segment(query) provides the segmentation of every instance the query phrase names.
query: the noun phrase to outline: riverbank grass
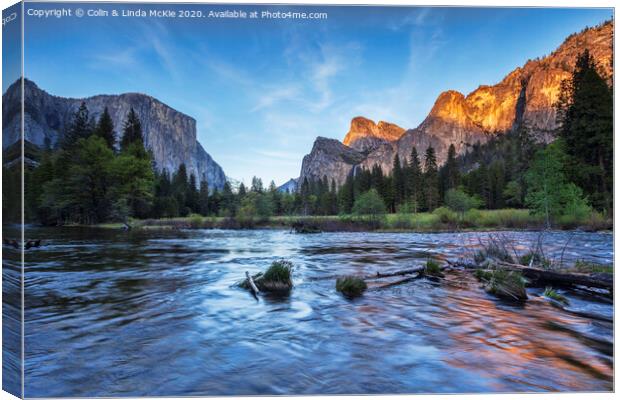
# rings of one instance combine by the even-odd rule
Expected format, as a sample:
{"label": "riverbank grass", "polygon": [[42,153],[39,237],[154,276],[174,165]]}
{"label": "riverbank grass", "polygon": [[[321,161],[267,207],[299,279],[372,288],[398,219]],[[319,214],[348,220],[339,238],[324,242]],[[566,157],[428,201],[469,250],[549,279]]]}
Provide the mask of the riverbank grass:
{"label": "riverbank grass", "polygon": [[[130,224],[133,229],[251,229],[255,228],[292,229],[299,233],[311,233],[345,231],[426,232],[448,232],[458,230],[470,231],[483,230],[535,230],[544,228],[544,221],[542,217],[533,215],[526,209],[470,210],[461,215],[443,207],[432,212],[388,214],[379,218],[370,220],[366,217],[351,214],[323,216],[277,216],[259,219],[240,219],[232,217],[214,216],[205,217],[195,214],[185,217],[137,220],[132,220]],[[553,227],[559,229],[573,229],[577,227],[589,230],[608,230],[613,228],[612,221],[597,214],[586,220],[565,220]],[[115,229],[121,228],[122,224],[107,223],[96,226],[103,228]]]}

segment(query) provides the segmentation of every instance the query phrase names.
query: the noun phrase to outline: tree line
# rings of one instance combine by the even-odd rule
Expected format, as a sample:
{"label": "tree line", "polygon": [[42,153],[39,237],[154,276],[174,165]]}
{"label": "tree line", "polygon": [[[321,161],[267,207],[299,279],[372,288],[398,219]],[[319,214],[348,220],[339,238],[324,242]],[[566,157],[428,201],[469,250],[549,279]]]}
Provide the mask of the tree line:
{"label": "tree line", "polygon": [[[586,51],[579,56],[572,78],[563,83],[557,107],[559,128],[552,144],[545,144],[532,137],[531,128],[524,126],[484,143],[471,145],[463,155],[458,156],[454,145],[449,146],[445,163],[439,167],[435,148],[429,146],[421,156],[414,146],[405,160],[395,155],[390,173],[384,173],[380,166],[354,170],[340,187],[326,176],[316,180],[304,179],[293,194],[280,192],[273,181],[265,188],[261,179],[254,177],[249,188],[242,183],[235,189],[227,181],[221,189],[211,187],[204,179],[200,181],[182,163],[176,171],[159,170],[145,146],[141,122],[135,110],[131,109],[122,125],[120,139],[117,143],[113,121],[107,109],[96,119],[91,117],[85,103],[81,104],[56,148],[47,145],[41,154],[38,166],[26,172],[25,208],[27,220],[56,225],[75,223],[90,224],[112,221],[125,221],[129,218],[169,218],[196,214],[244,219],[269,217],[273,215],[329,215],[374,212],[427,212],[445,206],[461,213],[471,208],[527,208],[543,216],[548,223],[563,215],[586,215],[594,209],[610,216],[613,204],[613,104],[612,89],[598,72],[592,56]],[[5,177],[12,176],[5,166]]]}

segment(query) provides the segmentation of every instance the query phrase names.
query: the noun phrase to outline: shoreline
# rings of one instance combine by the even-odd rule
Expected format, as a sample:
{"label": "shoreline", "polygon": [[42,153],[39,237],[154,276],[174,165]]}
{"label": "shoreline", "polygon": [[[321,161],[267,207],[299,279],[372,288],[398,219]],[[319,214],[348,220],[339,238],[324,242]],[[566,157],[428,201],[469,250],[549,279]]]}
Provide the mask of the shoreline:
{"label": "shoreline", "polygon": [[81,224],[67,224],[60,227],[75,227],[120,230],[165,230],[188,229],[211,229],[250,230],[263,229],[288,230],[300,234],[312,234],[324,232],[366,232],[389,233],[445,233],[499,231],[567,231],[599,233],[613,233],[613,220],[595,215],[586,220],[564,219],[556,222],[548,230],[541,217],[529,214],[529,210],[501,209],[499,210],[480,210],[460,216],[454,214],[436,213],[400,214],[388,214],[378,217],[346,215],[316,216],[279,216],[264,218],[205,217],[195,214],[185,217],[153,219],[129,220],[126,224],[121,222],[112,222],[89,225]]}

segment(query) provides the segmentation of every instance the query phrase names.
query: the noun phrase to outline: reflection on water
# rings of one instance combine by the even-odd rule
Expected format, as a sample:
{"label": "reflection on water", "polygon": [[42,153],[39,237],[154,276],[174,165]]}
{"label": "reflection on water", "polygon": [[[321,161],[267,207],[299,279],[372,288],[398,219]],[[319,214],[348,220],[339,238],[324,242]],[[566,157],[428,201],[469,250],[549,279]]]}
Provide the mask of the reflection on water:
{"label": "reflection on water", "polygon": [[[192,231],[151,233],[69,229],[32,229],[27,236],[44,238],[47,246],[27,252],[26,283],[26,397],[85,396],[356,393],[387,393],[612,390],[612,304],[597,302],[578,292],[567,292],[574,313],[559,310],[538,296],[543,288],[530,289],[531,300],[523,306],[509,305],[485,294],[467,272],[449,272],[444,283],[419,280],[390,289],[371,291],[355,301],[344,300],[334,289],[334,279],[319,279],[337,274],[367,274],[421,264],[430,255],[444,259],[457,259],[468,248],[475,248],[484,234],[420,234],[332,233],[298,236],[281,231]],[[288,258],[295,264],[293,293],[287,298],[261,297],[257,303],[249,293],[232,286],[248,272],[259,272],[277,258]],[[577,233],[563,255],[565,259],[588,258],[601,262],[612,262],[612,235]],[[549,256],[559,256],[568,236],[564,233],[553,233],[544,239]],[[522,251],[536,236],[531,233],[510,233]],[[586,312],[594,317],[582,317],[576,312]]]}

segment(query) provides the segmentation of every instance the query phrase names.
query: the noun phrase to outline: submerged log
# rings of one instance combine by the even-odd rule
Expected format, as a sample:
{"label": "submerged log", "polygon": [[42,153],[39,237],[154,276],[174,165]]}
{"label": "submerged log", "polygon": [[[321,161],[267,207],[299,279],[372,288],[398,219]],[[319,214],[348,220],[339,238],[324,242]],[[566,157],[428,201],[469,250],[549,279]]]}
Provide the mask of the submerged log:
{"label": "submerged log", "polygon": [[527,278],[538,283],[547,284],[552,284],[564,286],[581,286],[608,290],[611,294],[613,291],[613,274],[602,273],[592,274],[586,274],[570,272],[554,271],[496,260],[485,260],[485,262],[478,264],[474,264],[462,262],[453,263],[449,262],[449,264],[469,269],[487,269],[489,265],[494,264],[504,269],[519,271]]}
{"label": "submerged log", "polygon": [[604,273],[594,274],[586,274],[554,271],[504,262],[497,262],[498,265],[509,269],[521,271],[524,276],[538,282],[552,283],[567,286],[577,285],[605,289],[613,291],[613,275]]}
{"label": "submerged log", "polygon": [[390,277],[401,276],[413,274],[420,274],[425,270],[425,266],[417,266],[412,268],[386,273],[382,273],[377,271],[376,274],[364,276],[362,279],[367,280],[378,279]]}
{"label": "submerged log", "polygon": [[392,287],[411,282],[421,277],[423,275],[419,274],[416,276],[408,277],[406,278],[391,282],[371,287],[370,291],[371,290],[379,290],[388,288]]}

